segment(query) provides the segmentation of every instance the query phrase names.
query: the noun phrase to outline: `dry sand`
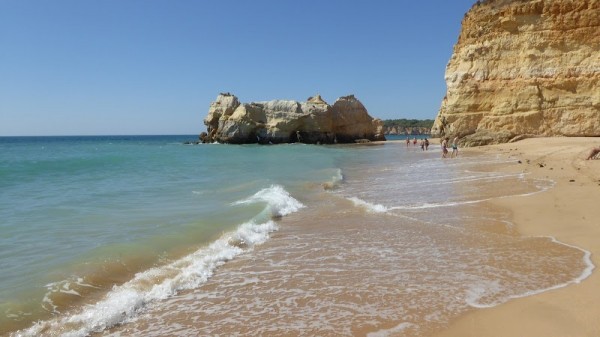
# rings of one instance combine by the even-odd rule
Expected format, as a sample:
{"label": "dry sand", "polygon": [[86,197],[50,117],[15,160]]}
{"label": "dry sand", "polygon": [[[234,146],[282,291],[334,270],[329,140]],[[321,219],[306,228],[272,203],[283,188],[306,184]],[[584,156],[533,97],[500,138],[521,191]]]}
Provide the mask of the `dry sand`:
{"label": "dry sand", "polygon": [[[548,191],[524,197],[513,197],[493,201],[494,205],[509,209],[513,215],[513,221],[523,236],[551,236],[564,243],[576,246],[591,252],[591,258],[594,266],[600,266],[600,160],[584,160],[591,148],[600,145],[600,138],[561,138],[527,139],[514,143],[464,149],[460,151],[484,152],[511,158],[511,162],[504,169],[511,172],[527,172],[528,177],[550,179],[557,184]],[[532,337],[536,336],[553,337],[600,337],[600,273],[597,267],[589,277],[577,284],[531,296],[512,300],[497,307],[472,311],[459,318],[435,337]]]}

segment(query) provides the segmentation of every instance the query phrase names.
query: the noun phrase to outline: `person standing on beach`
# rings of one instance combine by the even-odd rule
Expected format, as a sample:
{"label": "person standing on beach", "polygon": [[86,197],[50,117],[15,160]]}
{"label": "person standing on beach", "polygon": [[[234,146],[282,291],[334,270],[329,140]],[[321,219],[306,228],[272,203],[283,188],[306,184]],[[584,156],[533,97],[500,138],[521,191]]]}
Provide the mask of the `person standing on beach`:
{"label": "person standing on beach", "polygon": [[589,153],[587,157],[586,156],[586,160],[590,160],[594,158],[596,155],[600,153],[600,146],[597,147],[593,148],[592,148]]}
{"label": "person standing on beach", "polygon": [[453,158],[458,156],[458,137],[455,137],[453,140],[452,145],[453,153],[452,151],[451,158]]}
{"label": "person standing on beach", "polygon": [[410,141],[410,140],[408,136],[407,134],[406,139],[406,146],[409,147]]}
{"label": "person standing on beach", "polygon": [[449,138],[447,136],[445,139],[444,137],[441,144],[442,152],[442,158],[446,158],[448,153],[448,148],[447,150],[448,142]]}
{"label": "person standing on beach", "polygon": [[425,151],[425,141],[422,139],[420,143],[420,148],[421,146],[422,151]]}
{"label": "person standing on beach", "polygon": [[428,150],[429,142],[427,138],[425,138],[424,142],[425,146],[425,150]]}

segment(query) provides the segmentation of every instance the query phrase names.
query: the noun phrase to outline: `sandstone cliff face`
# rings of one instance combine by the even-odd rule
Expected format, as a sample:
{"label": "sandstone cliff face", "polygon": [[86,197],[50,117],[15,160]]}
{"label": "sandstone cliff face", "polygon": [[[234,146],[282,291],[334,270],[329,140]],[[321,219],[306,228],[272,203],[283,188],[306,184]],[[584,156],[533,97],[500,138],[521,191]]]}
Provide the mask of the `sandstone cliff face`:
{"label": "sandstone cliff face", "polygon": [[265,102],[240,103],[234,95],[226,93],[219,95],[215,101],[211,103],[208,114],[204,121],[208,131],[200,136],[202,142],[217,142],[238,144],[247,143],[287,143],[291,142],[314,143],[342,143],[353,142],[359,139],[378,140],[385,140],[383,133],[383,122],[378,119],[373,119],[359,100],[352,95],[339,98],[332,107],[319,96],[311,97],[305,102],[301,102],[286,100],[276,100]]}
{"label": "sandstone cliff face", "polygon": [[490,0],[474,5],[464,18],[460,35],[446,70],[447,93],[432,129],[432,134],[463,137],[462,142],[467,145],[475,145],[504,142],[528,136],[600,136],[600,0]]}

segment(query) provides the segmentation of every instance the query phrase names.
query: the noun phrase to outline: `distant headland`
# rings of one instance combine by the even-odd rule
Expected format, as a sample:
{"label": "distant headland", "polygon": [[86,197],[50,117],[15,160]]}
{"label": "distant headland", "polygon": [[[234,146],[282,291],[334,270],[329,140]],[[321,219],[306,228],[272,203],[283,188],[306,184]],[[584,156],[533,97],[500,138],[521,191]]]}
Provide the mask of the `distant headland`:
{"label": "distant headland", "polygon": [[429,119],[420,120],[416,119],[391,119],[387,120],[383,120],[384,126],[384,135],[429,135],[433,124],[435,120]]}

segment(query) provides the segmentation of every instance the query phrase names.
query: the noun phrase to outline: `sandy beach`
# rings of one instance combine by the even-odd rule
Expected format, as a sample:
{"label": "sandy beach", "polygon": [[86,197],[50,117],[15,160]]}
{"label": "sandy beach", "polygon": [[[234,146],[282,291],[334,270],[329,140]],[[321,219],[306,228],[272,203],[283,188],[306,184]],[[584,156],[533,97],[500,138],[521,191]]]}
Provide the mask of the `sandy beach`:
{"label": "sandy beach", "polygon": [[[321,147],[308,146],[232,147],[174,145],[172,161],[164,161],[161,146],[133,146],[164,165],[163,170],[149,171],[135,184],[157,186],[156,193],[136,199],[164,212],[173,209],[172,219],[180,216],[180,207],[192,194],[191,209],[205,202],[204,189],[223,206],[216,215],[192,212],[192,219],[202,219],[188,230],[175,228],[172,239],[160,232],[151,232],[158,241],[139,241],[127,251],[130,259],[148,253],[135,247],[162,241],[173,253],[164,261],[96,294],[79,293],[104,280],[94,274],[82,281],[67,279],[49,291],[53,302],[71,310],[39,322],[18,336],[96,335],[101,336],[211,336],[215,335],[280,336],[598,336],[598,302],[600,293],[596,273],[591,273],[590,253],[597,266],[598,210],[592,202],[598,200],[600,160],[582,160],[597,138],[553,138],[476,148],[460,148],[460,157],[442,159],[438,140],[433,139],[430,152],[396,141],[380,144]],[[100,176],[129,178],[128,172],[140,172],[142,162],[134,158],[123,168],[113,165],[95,172]],[[167,183],[181,199],[162,200],[166,188],[160,183],[166,171],[181,174],[180,183]],[[276,163],[255,172],[224,169],[232,162]],[[87,177],[96,165],[114,157],[114,146],[89,169],[68,172],[73,176]],[[200,174],[187,168],[214,156],[221,158]],[[222,223],[211,241],[200,242],[210,226]],[[197,176],[209,176],[216,184],[198,188]],[[0,324],[0,335],[5,335],[22,327]],[[59,188],[66,180],[60,179],[53,185],[42,185],[46,191]],[[131,153],[131,140],[121,144],[123,153]],[[110,138],[93,143],[94,147],[114,142]],[[156,215],[151,214],[142,224],[153,223]],[[73,301],[64,290],[80,294]],[[111,262],[98,266],[113,272]],[[116,180],[130,190],[127,180]],[[125,227],[116,232],[138,229]],[[263,181],[264,171],[271,181]]]}
{"label": "sandy beach", "polygon": [[[515,226],[523,236],[550,236],[566,244],[576,246],[589,251],[594,266],[600,265],[600,208],[598,204],[600,197],[600,160],[584,160],[590,149],[600,143],[598,138],[561,138],[529,138],[515,143],[460,149],[465,153],[482,151],[490,155],[498,155],[515,160],[503,168],[508,172],[525,172],[532,178],[551,179],[556,185],[547,191],[529,196],[513,197],[493,200],[493,205],[510,210]],[[600,277],[596,268],[589,277],[579,283],[531,296],[512,300],[500,306],[487,309],[474,310],[460,317],[436,337],[501,337],[530,336],[559,337],[600,336]]]}

